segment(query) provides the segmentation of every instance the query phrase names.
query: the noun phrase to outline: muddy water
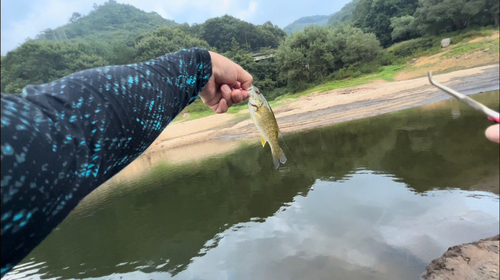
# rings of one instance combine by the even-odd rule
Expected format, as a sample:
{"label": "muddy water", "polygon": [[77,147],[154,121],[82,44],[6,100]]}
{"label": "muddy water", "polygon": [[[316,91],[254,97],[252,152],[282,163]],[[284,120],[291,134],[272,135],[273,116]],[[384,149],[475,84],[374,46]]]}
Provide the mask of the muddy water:
{"label": "muddy water", "polygon": [[[6,279],[216,279],[418,279],[429,262],[443,253],[449,246],[499,234],[499,145],[488,142],[484,136],[484,129],[491,123],[481,114],[460,105],[455,100],[446,100],[420,107],[300,133],[286,135],[288,163],[275,171],[268,146],[264,150],[256,140],[254,144],[231,144],[231,151],[200,161],[179,162],[174,160],[181,153],[196,160],[196,153],[204,153],[216,146],[174,152],[169,161],[161,161],[161,156],[141,159],[131,174],[123,174],[92,194],[38,247]],[[497,91],[472,96],[498,110],[499,95]]]}

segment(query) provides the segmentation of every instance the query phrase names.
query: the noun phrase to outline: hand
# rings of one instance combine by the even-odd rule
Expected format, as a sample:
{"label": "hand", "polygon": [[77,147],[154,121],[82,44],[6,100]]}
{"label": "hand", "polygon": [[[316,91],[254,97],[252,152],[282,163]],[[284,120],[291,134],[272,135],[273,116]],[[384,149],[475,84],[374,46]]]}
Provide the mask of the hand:
{"label": "hand", "polygon": [[202,101],[210,107],[215,113],[223,113],[227,112],[228,108],[233,105],[247,99],[249,96],[246,90],[251,86],[253,79],[251,75],[242,68],[242,67],[223,56],[209,51],[212,61],[212,76],[209,81],[199,95]]}
{"label": "hand", "polygon": [[486,137],[491,141],[493,142],[500,143],[500,136],[499,138],[500,130],[500,124],[489,126],[485,132]]}

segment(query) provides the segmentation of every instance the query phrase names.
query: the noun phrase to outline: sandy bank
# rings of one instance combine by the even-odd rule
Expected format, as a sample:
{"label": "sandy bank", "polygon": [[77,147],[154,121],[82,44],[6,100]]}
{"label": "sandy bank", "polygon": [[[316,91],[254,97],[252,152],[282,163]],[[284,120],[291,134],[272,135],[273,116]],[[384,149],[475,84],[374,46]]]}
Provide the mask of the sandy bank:
{"label": "sandy bank", "polygon": [[[306,130],[360,118],[382,114],[449,98],[446,94],[439,91],[434,87],[430,85],[426,77],[402,81],[392,82],[377,81],[347,89],[339,89],[321,93],[315,93],[295,99],[290,103],[280,106],[279,104],[273,108],[279,125],[284,134]],[[228,114],[214,115],[189,121],[172,123],[165,130],[143,155],[148,155],[183,146],[214,140],[232,140],[257,137],[257,130],[248,117],[238,118],[238,114],[246,114],[249,110],[243,110],[236,114]],[[442,83],[465,93],[475,93],[489,90],[498,89],[499,71],[499,65],[488,65],[434,76],[436,80]]]}

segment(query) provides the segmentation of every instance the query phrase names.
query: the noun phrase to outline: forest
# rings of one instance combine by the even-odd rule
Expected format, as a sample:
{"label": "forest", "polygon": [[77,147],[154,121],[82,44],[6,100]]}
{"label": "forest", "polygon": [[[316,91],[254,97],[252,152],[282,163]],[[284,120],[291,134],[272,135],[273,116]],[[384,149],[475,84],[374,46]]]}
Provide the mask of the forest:
{"label": "forest", "polygon": [[[1,57],[1,92],[6,93],[19,93],[26,85],[46,83],[80,70],[109,65],[118,65],[144,61],[185,48],[200,47],[223,54],[242,66],[253,75],[256,84],[266,95],[269,101],[285,93],[301,91],[322,82],[358,76],[379,71],[381,66],[395,65],[403,62],[415,53],[438,47],[441,38],[446,35],[452,38],[452,44],[457,43],[454,39],[460,34],[499,25],[499,1],[492,0],[353,0],[329,18],[326,26],[307,25],[303,31],[296,31],[290,35],[269,21],[261,25],[255,25],[227,15],[209,19],[200,24],[180,24],[162,17],[155,12],[147,13],[127,4],[120,4],[113,0],[100,5],[94,4],[93,10],[86,16],[74,11],[66,25],[53,29],[42,30],[35,38],[28,39],[14,50]],[[271,58],[257,61],[253,58],[257,54],[274,54]]]}

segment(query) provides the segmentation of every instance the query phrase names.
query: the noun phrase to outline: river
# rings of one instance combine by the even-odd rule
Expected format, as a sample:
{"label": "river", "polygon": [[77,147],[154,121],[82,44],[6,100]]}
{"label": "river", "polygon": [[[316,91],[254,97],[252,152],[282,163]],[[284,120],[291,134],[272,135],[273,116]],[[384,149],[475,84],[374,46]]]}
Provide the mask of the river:
{"label": "river", "polygon": [[[286,134],[284,150],[289,162],[275,171],[269,147],[262,148],[259,142],[235,144],[231,151],[198,161],[178,163],[140,159],[141,171],[130,175],[123,174],[89,196],[21,263],[4,279],[402,279],[418,279],[432,259],[439,257],[450,246],[495,235],[499,233],[499,145],[485,140],[484,131],[491,123],[485,116],[450,99],[387,114],[347,122],[303,132]],[[472,97],[498,110],[499,106],[499,91],[480,93]]]}

